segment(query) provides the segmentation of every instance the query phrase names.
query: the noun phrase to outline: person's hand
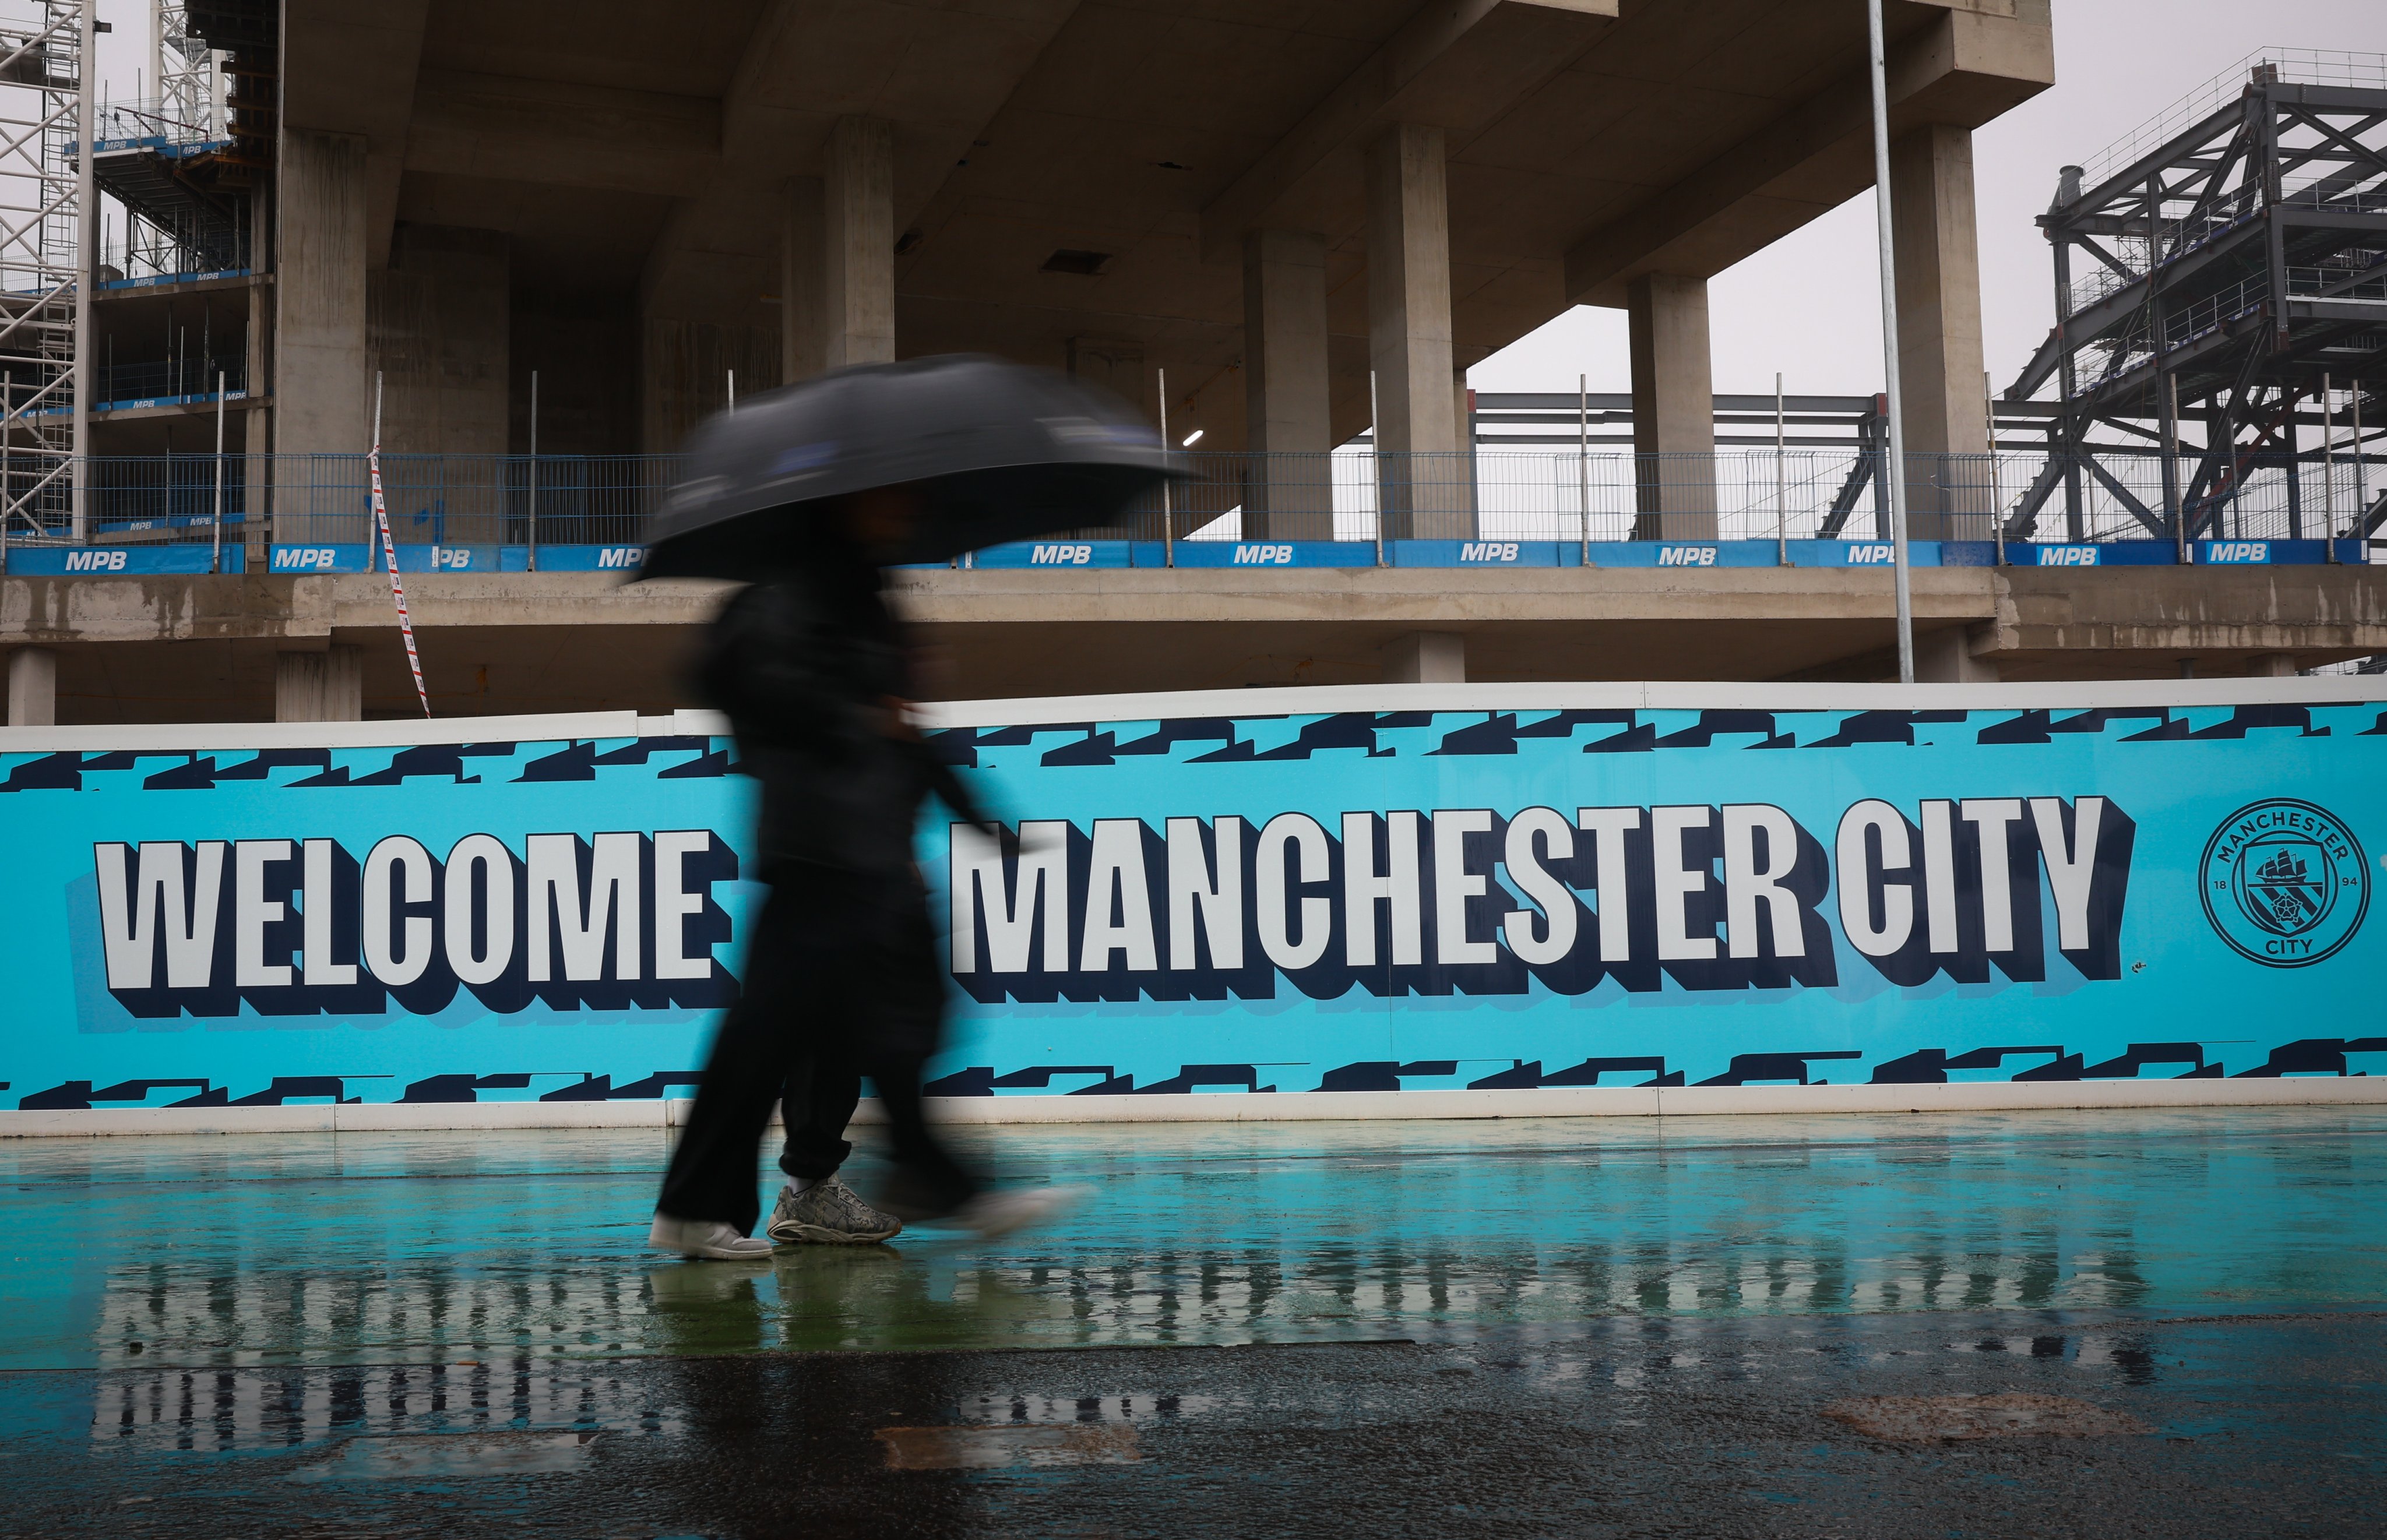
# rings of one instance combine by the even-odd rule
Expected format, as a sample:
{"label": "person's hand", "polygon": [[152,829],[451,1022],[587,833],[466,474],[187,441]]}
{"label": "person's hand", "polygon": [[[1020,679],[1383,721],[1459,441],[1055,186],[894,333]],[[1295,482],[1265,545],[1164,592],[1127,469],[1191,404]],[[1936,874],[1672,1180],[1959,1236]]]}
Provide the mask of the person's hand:
{"label": "person's hand", "polygon": [[912,703],[900,698],[890,695],[881,697],[879,703],[881,710],[880,731],[886,736],[898,741],[916,742],[919,740],[918,732],[910,715]]}

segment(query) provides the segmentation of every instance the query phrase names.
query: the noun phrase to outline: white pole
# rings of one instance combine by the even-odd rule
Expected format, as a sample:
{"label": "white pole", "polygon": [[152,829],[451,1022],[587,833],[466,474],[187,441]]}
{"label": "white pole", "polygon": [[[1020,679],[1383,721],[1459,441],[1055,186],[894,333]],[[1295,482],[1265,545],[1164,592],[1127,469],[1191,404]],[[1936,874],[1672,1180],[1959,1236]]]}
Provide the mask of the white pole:
{"label": "white pole", "polygon": [[1777,565],[1787,566],[1787,470],[1786,466],[1787,438],[1786,405],[1783,373],[1776,372],[1776,487]]}
{"label": "white pole", "polygon": [[2324,434],[2322,450],[2324,479],[2324,561],[2332,563],[2336,559],[2337,523],[2335,512],[2333,458],[2334,435],[2333,414],[2333,394],[2330,374],[2323,374],[2321,397]]}
{"label": "white pole", "polygon": [[94,177],[96,119],[93,85],[95,70],[95,0],[82,0],[79,20],[81,72],[78,97],[77,210],[79,222],[74,288],[74,343],[71,449],[74,463],[69,490],[69,512],[73,537],[78,543],[89,537],[89,511],[85,473],[90,447],[92,303],[95,284],[99,209]]}
{"label": "white pole", "polygon": [[220,370],[217,382],[214,506],[212,524],[213,543],[210,572],[221,573],[222,533],[224,519],[224,451],[225,420],[224,411],[225,372]]}
{"label": "white pole", "polygon": [[529,571],[536,572],[537,568],[537,485],[538,373],[535,369],[530,374],[528,448],[529,451],[528,480],[528,549],[526,564]]}
{"label": "white pole", "polygon": [[1591,566],[1589,531],[1590,508],[1588,491],[1588,421],[1587,373],[1579,374],[1579,491],[1581,553],[1581,564],[1586,568]]}
{"label": "white pole", "polygon": [[1914,683],[1914,656],[1908,539],[1908,511],[1902,448],[1902,403],[1900,379],[1886,75],[1883,0],[1867,0],[1881,298],[1888,413],[1886,459],[1890,484],[1894,556],[1894,585],[1900,682]]}
{"label": "white pole", "polygon": [[734,368],[726,371],[727,393],[727,410],[734,414],[737,403],[737,398]]}
{"label": "white pole", "polygon": [[2367,452],[2364,448],[2361,416],[2362,385],[2357,378],[2351,385],[2351,409],[2353,439],[2355,451],[2355,508],[2353,532],[2359,536],[2362,533],[2360,526],[2368,513]]}
{"label": "white pole", "polygon": [[2006,562],[2001,467],[1995,419],[1995,397],[1993,382],[1989,372],[1984,371],[1984,385],[1992,500],[1990,511],[1996,551],[1996,564],[2002,567]]}
{"label": "white pole", "polygon": [[[1163,536],[1165,565],[1173,568],[1173,499],[1170,482],[1164,477],[1162,487]],[[1159,430],[1164,456],[1170,454],[1168,421],[1168,390],[1165,367],[1156,369],[1157,379]]]}
{"label": "white pole", "polygon": [[1380,416],[1378,403],[1378,372],[1371,369],[1370,373],[1370,438],[1371,467],[1375,473],[1376,507],[1374,537],[1376,564],[1380,568],[1386,565],[1384,531],[1384,488],[1383,477]]}

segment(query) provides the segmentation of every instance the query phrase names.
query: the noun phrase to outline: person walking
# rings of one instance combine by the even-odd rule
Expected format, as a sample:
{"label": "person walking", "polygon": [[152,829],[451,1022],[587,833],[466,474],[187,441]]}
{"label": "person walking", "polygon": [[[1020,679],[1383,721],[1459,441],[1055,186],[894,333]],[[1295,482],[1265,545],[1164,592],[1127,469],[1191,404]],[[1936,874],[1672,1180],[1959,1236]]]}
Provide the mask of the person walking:
{"label": "person walking", "polygon": [[[954,769],[911,724],[911,650],[885,599],[882,567],[1007,528],[1106,513],[1166,472],[1156,447],[1135,446],[1111,410],[1071,385],[1059,398],[1044,374],[989,360],[935,360],[841,371],[713,421],[692,447],[692,483],[704,491],[670,511],[642,576],[733,572],[750,580],[715,622],[698,675],[703,696],[728,716],[743,769],[760,783],[759,865],[770,891],[751,933],[742,995],[721,1024],[657,1204],[649,1243],[696,1259],[766,1256],[773,1243],[881,1243],[911,1222],[949,1221],[991,1237],[1042,1219],[1071,1199],[1061,1189],[994,1189],[937,1140],[924,1115],[922,1071],[941,1039],[946,988],[913,841],[921,805],[933,793],[966,822],[984,822]],[[880,392],[868,417],[976,414],[977,455],[994,465],[954,465],[884,448],[874,457],[853,444],[856,381]],[[827,495],[773,503],[733,499],[722,516],[723,491],[755,467],[835,461],[840,453],[869,467]],[[868,1077],[888,1117],[893,1173],[874,1205],[839,1177],[852,1148],[844,1134]],[[783,1183],[763,1238],[751,1234],[761,1213],[753,1164],[774,1103],[784,1108]],[[1031,418],[1057,479],[1025,480],[1020,417]],[[1089,425],[1128,449],[1090,455],[1072,446]],[[751,420],[776,410],[782,424],[758,446]]]}

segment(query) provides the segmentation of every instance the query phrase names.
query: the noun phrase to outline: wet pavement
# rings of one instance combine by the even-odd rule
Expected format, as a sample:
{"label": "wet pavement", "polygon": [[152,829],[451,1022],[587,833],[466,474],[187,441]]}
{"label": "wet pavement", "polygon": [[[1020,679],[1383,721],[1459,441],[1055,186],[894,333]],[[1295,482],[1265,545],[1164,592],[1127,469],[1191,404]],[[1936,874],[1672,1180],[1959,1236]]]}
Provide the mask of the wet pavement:
{"label": "wet pavement", "polygon": [[1093,1200],[1053,1231],[987,1244],[907,1234],[892,1247],[783,1251],[765,1264],[686,1264],[643,1254],[645,1215],[664,1146],[647,1131],[14,1141],[0,1147],[11,1207],[0,1342],[0,1534],[829,1535],[1421,1534],[1728,1535],[2378,1534],[2386,1490],[2387,1113],[2357,1108],[1915,1117],[974,1130],[1021,1178],[1089,1182]]}

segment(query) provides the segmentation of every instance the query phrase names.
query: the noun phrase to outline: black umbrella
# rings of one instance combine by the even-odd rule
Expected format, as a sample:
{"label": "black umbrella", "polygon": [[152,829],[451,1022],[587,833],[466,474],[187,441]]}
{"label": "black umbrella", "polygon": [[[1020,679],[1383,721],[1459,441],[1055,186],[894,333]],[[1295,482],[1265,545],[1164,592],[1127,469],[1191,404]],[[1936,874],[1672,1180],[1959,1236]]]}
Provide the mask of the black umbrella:
{"label": "black umbrella", "polygon": [[916,483],[928,505],[910,549],[887,555],[891,562],[932,562],[1001,542],[1113,522],[1130,500],[1173,473],[1158,435],[1118,399],[1083,387],[1061,373],[980,356],[958,355],[847,368],[752,398],[701,424],[688,443],[685,478],[672,489],[656,524],[640,576],[749,577],[802,541],[805,525],[831,500],[871,488]]}

